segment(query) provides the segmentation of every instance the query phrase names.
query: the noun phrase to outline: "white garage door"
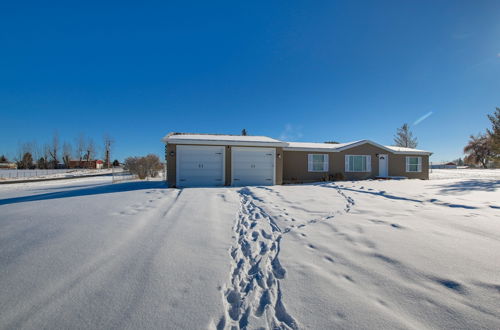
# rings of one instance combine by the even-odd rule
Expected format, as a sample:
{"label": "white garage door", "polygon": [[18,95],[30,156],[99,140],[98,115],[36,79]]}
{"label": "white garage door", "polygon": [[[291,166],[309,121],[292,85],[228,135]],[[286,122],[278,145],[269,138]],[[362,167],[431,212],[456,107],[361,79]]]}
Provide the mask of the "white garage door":
{"label": "white garage door", "polygon": [[181,187],[204,186],[224,186],[224,146],[181,146],[177,145],[177,151],[176,168],[177,186]]}
{"label": "white garage door", "polygon": [[236,186],[253,185],[273,185],[275,180],[275,148],[264,148],[242,147],[240,148],[232,148],[231,154],[232,162],[232,185]]}

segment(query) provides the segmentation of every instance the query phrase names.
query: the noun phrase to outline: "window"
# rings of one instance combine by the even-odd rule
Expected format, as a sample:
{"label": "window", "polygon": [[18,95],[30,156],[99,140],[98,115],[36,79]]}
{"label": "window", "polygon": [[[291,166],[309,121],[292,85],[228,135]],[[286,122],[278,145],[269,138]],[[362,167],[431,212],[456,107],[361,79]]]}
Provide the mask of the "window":
{"label": "window", "polygon": [[308,171],[311,172],[328,172],[328,154],[308,154]]}
{"label": "window", "polygon": [[421,172],[422,170],[422,157],[406,157],[406,172]]}
{"label": "window", "polygon": [[345,158],[345,171],[348,172],[371,172],[371,156],[369,155],[346,155]]}

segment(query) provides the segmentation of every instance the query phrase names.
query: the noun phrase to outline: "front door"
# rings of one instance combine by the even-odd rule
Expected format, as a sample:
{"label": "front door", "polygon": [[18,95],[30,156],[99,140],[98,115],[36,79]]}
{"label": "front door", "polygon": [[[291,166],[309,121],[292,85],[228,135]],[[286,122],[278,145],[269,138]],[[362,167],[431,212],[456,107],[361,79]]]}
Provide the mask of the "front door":
{"label": "front door", "polygon": [[382,177],[387,177],[388,175],[388,155],[386,154],[380,154],[378,155],[379,163],[379,176]]}

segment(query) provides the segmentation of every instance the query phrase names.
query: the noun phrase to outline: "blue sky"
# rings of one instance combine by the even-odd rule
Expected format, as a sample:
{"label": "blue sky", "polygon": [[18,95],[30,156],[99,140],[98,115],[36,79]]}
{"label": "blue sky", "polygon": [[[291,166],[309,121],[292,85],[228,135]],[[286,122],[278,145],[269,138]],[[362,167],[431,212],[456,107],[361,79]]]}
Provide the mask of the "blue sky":
{"label": "blue sky", "polygon": [[412,124],[427,113],[433,113],[412,128],[419,140],[419,147],[434,152],[433,161],[457,158],[469,136],[485,130],[489,125],[486,115],[500,105],[500,1],[361,1],[167,2],[77,2],[56,3],[3,1],[0,5],[0,151],[14,158],[20,142],[35,141],[40,145],[49,142],[55,130],[62,140],[72,142],[80,132],[92,137],[99,145],[105,132],[115,139],[114,157],[122,159],[129,155],[162,154],[161,137],[171,131],[239,134],[244,127],[253,135],[263,135],[297,141],[350,141],[364,138],[391,145],[396,128],[407,122]]}

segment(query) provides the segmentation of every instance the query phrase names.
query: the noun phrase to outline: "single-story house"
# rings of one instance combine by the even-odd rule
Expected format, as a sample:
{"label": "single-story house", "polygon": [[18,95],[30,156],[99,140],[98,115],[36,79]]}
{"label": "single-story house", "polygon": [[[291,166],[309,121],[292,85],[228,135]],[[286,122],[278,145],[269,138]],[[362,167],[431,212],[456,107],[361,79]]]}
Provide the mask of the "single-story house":
{"label": "single-story house", "polygon": [[0,168],[3,169],[17,169],[17,163],[13,162],[0,162]]}
{"label": "single-story house", "polygon": [[263,136],[252,136],[205,134],[170,133],[161,140],[166,143],[165,152],[165,159],[167,163],[167,180],[170,187],[267,185],[321,181],[336,178],[345,178],[351,180],[373,178],[401,177],[423,179],[429,179],[429,158],[431,152],[415,149],[381,145],[369,140],[363,140],[340,144],[320,143],[286,142]]}
{"label": "single-story house", "polygon": [[102,169],[103,167],[103,161],[101,160],[88,160],[90,161],[84,160],[70,160],[68,166],[70,169],[77,168],[97,169]]}
{"label": "single-story house", "polygon": [[433,169],[457,169],[457,164],[453,162],[442,162],[440,163],[431,163],[430,168]]}

